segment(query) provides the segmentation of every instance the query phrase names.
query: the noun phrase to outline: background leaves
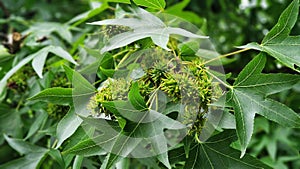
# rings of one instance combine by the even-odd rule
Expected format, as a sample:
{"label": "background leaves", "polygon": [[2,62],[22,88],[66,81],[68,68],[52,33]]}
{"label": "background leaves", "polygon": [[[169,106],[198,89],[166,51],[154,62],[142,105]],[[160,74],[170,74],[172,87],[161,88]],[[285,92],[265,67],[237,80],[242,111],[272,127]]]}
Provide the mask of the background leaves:
{"label": "background leaves", "polygon": [[296,23],[299,11],[299,0],[294,0],[288,7],[281,15],[277,23],[263,39],[262,44],[258,45],[257,43],[251,43],[244,46],[258,50],[263,51],[274,57],[282,63],[288,67],[292,69],[297,70],[297,66],[300,66],[300,59],[299,55],[300,51],[299,49],[300,41],[300,36],[289,36],[290,32]]}
{"label": "background leaves", "polygon": [[228,94],[228,100],[230,105],[234,108],[235,112],[236,121],[237,127],[237,131],[242,150],[242,157],[246,150],[246,148],[250,141],[253,131],[254,118],[256,113],[260,114],[268,119],[276,122],[284,126],[291,127],[300,127],[300,116],[292,110],[283,104],[270,99],[264,98],[267,96],[293,87],[300,80],[299,76],[286,74],[260,74],[265,64],[266,59],[264,54],[260,54],[249,63],[242,71],[239,75],[233,87]]}
{"label": "background leaves", "polygon": [[[114,166],[118,168],[176,168],[220,168],[224,167],[253,168],[268,168],[267,164],[273,168],[299,168],[299,133],[298,129],[299,125],[299,77],[297,73],[299,64],[299,36],[298,12],[299,2],[295,0],[289,5],[289,1],[256,1],[247,6],[243,2],[226,0],[222,1],[156,0],[152,1],[138,0],[68,1],[37,1],[5,0],[0,2],[5,7],[0,9],[0,29],[1,33],[0,58],[0,134],[0,168],[109,168]],[[88,117],[83,117],[86,110],[76,109],[73,104],[74,98],[85,107],[83,100],[89,100],[106,79],[112,77],[117,69],[126,69],[126,64],[118,66],[124,55],[139,49],[135,47],[148,48],[153,46],[153,40],[157,48],[173,49],[175,54],[182,54],[187,58],[194,56],[196,51],[191,51],[190,44],[175,44],[172,34],[195,37],[200,37],[175,27],[168,27],[148,12],[172,14],[179,16],[195,24],[201,31],[210,36],[219,53],[227,53],[235,47],[246,43],[247,52],[237,54],[233,57],[222,61],[226,71],[227,82],[219,82],[226,84],[229,90],[227,94],[227,102],[223,118],[214,136],[206,142],[196,143],[188,136],[174,149],[166,151],[168,147],[163,147],[160,151],[165,153],[152,157],[138,159],[124,158],[111,154],[97,145],[97,141],[104,140],[121,131],[123,135],[150,136],[164,132],[166,126],[171,129],[184,127],[175,121],[176,111],[180,111],[180,107],[162,113],[153,110],[161,110],[154,103],[149,111],[141,96],[136,83],[131,84],[127,101],[102,102],[115,115],[122,115],[118,122]],[[101,34],[108,24],[121,23],[134,29],[136,34],[129,32],[120,36],[116,35],[110,39],[115,48],[107,48],[101,40],[106,38]],[[14,54],[8,52],[6,39],[14,32],[18,32],[25,38]],[[128,151],[119,147],[130,144],[120,137],[112,146],[114,150],[118,150],[125,154],[134,149],[135,144],[128,146]],[[170,140],[153,139],[152,143],[166,145]],[[91,26],[83,23],[99,21],[104,27]],[[144,15],[140,15],[136,6],[129,6],[132,2],[143,8]],[[148,123],[135,122],[146,114]],[[104,132],[104,137],[98,139],[97,132]],[[124,43],[119,46],[114,45],[122,38]],[[99,51],[103,47],[107,49],[103,56]],[[243,158],[239,158],[241,149],[243,153],[248,149]],[[257,52],[248,50],[250,48],[263,52],[256,56]],[[279,18],[280,11],[289,6]],[[203,52],[199,50],[196,55],[202,56]],[[151,24],[161,28],[154,30]],[[68,109],[62,109],[61,105],[67,105]],[[103,20],[109,18],[119,18],[115,20]],[[226,127],[237,131],[226,131]],[[138,110],[146,110],[138,115]],[[141,31],[142,27],[150,32]],[[220,55],[215,52],[214,58]],[[106,130],[109,126],[114,130]],[[262,40],[261,44],[250,42],[258,42]],[[137,126],[139,130],[132,130]],[[117,7],[116,2],[121,3]],[[94,83],[89,83],[95,79]]]}

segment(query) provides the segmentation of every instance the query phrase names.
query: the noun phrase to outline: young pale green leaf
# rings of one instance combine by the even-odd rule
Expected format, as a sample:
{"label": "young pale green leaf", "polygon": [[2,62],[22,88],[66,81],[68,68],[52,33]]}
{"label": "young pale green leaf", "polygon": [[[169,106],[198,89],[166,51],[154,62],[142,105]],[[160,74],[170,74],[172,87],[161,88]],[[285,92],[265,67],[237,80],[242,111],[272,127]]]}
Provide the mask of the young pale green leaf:
{"label": "young pale green leaf", "polygon": [[34,54],[37,55],[33,58],[32,63],[32,67],[36,73],[37,73],[40,78],[44,77],[43,76],[42,74],[43,68],[45,64],[46,59],[48,54],[47,47],[44,48],[40,50],[36,53]]}
{"label": "young pale green leaf", "polygon": [[170,27],[166,25],[157,17],[151,14],[145,10],[141,8],[134,8],[135,13],[132,18],[126,18],[112,19],[94,22],[89,24],[96,25],[118,25],[130,27],[133,31],[124,32],[114,36],[108,41],[107,45],[102,48],[100,53],[102,53],[125,46],[131,43],[144,38],[149,37],[153,40],[154,43],[164,49],[169,50],[167,47],[167,44],[169,40],[169,36],[172,34],[179,35],[187,37],[196,38],[208,38],[208,37],[195,34],[180,28],[176,28]]}
{"label": "young pale green leaf", "polygon": [[56,149],[60,147],[62,143],[72,135],[74,134],[77,129],[81,124],[82,123],[82,119],[75,114],[75,110],[74,107],[71,107],[69,111],[58,124],[57,126],[56,135],[58,142],[56,146]]}
{"label": "young pale green leaf", "polygon": [[207,169],[230,168],[254,169],[269,169],[272,168],[264,164],[250,155],[246,155],[240,159],[238,151],[230,147],[230,144],[236,139],[236,135],[234,131],[225,131],[215,136],[214,136],[205,142],[204,143],[192,144],[191,150],[188,158],[185,164],[185,169]]}
{"label": "young pale green leaf", "polygon": [[61,47],[59,46],[51,46],[47,47],[48,51],[68,61],[76,65],[78,65],[77,63],[70,54]]}
{"label": "young pale green leaf", "polygon": [[299,12],[299,0],[294,0],[286,9],[281,15],[277,24],[273,28],[265,37],[260,45],[256,43],[251,43],[241,47],[242,48],[249,48],[265,52],[272,56],[286,66],[297,71],[300,71],[295,67],[300,66],[300,36],[289,36],[291,30],[296,23]]}
{"label": "young pale green leaf", "polygon": [[46,102],[50,102],[55,104],[64,105],[70,105],[73,101],[72,88],[66,88],[56,87],[54,88],[49,88],[44,90],[30,98],[28,99],[31,100],[42,101]]}
{"label": "young pale green leaf", "polygon": [[32,66],[33,68],[40,78],[42,78],[42,71],[45,64],[46,59],[49,52],[50,52],[64,59],[65,59],[74,64],[77,65],[76,61],[73,59],[71,55],[62,48],[59,46],[47,46],[35,53],[34,52],[34,57],[32,62]]}
{"label": "young pale green leaf", "polygon": [[47,37],[52,33],[54,32],[58,34],[58,35],[69,43],[71,44],[72,42],[72,35],[69,29],[69,26],[65,24],[62,24],[54,22],[38,22],[40,23],[36,23],[30,27],[27,31],[24,32],[24,34],[28,34],[31,33],[37,36],[39,37],[37,38],[45,37],[43,36]]}

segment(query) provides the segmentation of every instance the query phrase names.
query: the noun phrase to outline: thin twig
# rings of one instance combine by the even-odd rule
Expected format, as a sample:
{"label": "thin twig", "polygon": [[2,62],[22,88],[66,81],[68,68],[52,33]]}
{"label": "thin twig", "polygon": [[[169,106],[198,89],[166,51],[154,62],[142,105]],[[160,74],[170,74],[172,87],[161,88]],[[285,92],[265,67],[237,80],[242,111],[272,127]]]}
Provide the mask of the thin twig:
{"label": "thin twig", "polygon": [[217,56],[219,57],[214,58],[203,63],[204,66],[206,64],[212,62],[216,60],[218,60],[222,58],[223,58],[237,54],[250,50],[250,48],[246,48],[244,49],[243,49],[229,53],[222,55]]}

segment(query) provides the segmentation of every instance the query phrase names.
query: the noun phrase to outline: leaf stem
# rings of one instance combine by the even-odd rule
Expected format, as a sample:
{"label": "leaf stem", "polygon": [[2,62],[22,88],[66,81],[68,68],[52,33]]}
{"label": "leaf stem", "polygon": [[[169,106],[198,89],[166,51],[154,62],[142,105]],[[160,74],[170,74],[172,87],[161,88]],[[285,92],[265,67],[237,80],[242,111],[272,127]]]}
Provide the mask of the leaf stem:
{"label": "leaf stem", "polygon": [[126,59],[128,59],[129,56],[137,50],[138,49],[134,49],[132,50],[128,50],[128,54],[127,52],[122,59],[120,61],[116,67],[115,70],[118,70],[119,68]]}
{"label": "leaf stem", "polygon": [[207,61],[202,64],[204,65],[208,63],[212,62],[216,60],[218,60],[222,58],[223,58],[237,54],[250,50],[250,48],[246,48],[244,49],[243,49],[236,51],[221,55],[220,55],[217,57]]}
{"label": "leaf stem", "polygon": [[55,148],[56,144],[57,146],[58,140],[59,139],[55,139],[55,140],[52,146],[51,147],[51,148]]}
{"label": "leaf stem", "polygon": [[233,86],[231,86],[216,76],[212,73],[208,71],[206,71],[206,72],[218,81],[223,85],[228,88],[231,89],[233,89]]}

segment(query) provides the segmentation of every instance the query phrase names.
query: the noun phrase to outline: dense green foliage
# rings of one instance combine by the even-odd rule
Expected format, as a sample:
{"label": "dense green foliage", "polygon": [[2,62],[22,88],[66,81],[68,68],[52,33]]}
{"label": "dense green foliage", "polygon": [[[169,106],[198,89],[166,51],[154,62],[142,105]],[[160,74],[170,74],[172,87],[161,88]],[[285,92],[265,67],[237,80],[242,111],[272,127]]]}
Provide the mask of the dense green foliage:
{"label": "dense green foliage", "polygon": [[188,0],[77,0],[5,0],[0,2],[0,80],[0,168],[6,169],[13,168],[89,168],[114,169],[163,168],[203,169],[212,168],[274,168],[279,169],[300,168],[300,96],[300,41],[299,0],[285,1],[277,0],[273,1],[265,0],[252,1],[248,4],[243,0],[206,1]]}

